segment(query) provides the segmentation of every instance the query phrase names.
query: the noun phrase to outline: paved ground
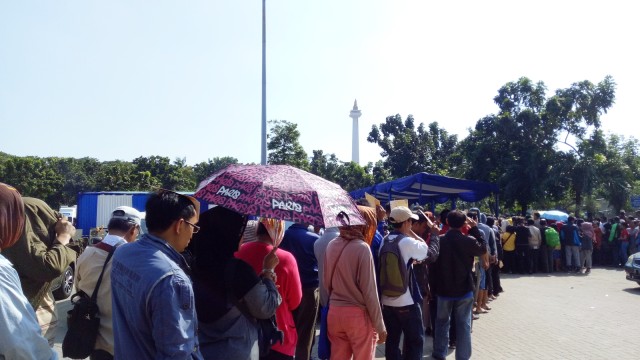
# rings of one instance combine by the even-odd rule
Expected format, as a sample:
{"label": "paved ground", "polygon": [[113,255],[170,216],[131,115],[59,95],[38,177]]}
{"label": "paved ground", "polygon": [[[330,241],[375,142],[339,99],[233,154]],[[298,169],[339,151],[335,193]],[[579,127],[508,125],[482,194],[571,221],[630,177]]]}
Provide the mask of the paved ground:
{"label": "paved ground", "polygon": [[[640,326],[638,322],[638,313],[640,309],[640,285],[626,280],[622,269],[594,269],[590,275],[575,275],[571,274],[520,276],[515,275],[503,276],[504,293],[489,305],[493,308],[489,314],[481,315],[481,319],[474,322],[473,340],[473,358],[494,360],[557,359],[567,360],[608,359],[638,359],[637,347],[640,336]],[[425,346],[425,358],[429,358],[432,348],[432,338],[428,337]],[[69,306],[68,300],[59,303],[59,315],[65,314]],[[60,345],[66,329],[60,328],[56,348],[61,355]],[[384,347],[379,345],[375,359],[384,359]],[[452,351],[447,358],[455,359]]]}

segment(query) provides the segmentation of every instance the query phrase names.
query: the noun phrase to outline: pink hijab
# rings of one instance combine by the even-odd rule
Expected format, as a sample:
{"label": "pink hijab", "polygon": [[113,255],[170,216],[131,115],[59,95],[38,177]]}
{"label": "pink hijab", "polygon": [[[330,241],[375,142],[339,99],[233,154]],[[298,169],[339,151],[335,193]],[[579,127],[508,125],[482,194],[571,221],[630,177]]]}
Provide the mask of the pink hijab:
{"label": "pink hijab", "polygon": [[585,235],[593,240],[595,237],[595,235],[592,223],[590,222],[583,222],[581,225],[581,230]]}

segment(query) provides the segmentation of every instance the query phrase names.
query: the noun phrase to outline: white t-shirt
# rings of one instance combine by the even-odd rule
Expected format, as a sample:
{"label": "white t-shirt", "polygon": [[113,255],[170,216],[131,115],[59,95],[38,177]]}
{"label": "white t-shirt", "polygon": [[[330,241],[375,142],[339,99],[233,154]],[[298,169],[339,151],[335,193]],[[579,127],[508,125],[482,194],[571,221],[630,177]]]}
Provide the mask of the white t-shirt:
{"label": "white t-shirt", "polygon": [[[410,237],[406,237],[401,239],[398,245],[405,264],[407,264],[411,258],[412,259],[420,261],[426,259],[428,252],[428,245],[424,242]],[[408,306],[414,304],[414,301],[411,295],[410,290],[410,283],[407,290],[404,294],[397,297],[389,297],[382,294],[382,304],[387,306],[398,307]],[[389,237],[404,236],[401,234],[390,234]]]}

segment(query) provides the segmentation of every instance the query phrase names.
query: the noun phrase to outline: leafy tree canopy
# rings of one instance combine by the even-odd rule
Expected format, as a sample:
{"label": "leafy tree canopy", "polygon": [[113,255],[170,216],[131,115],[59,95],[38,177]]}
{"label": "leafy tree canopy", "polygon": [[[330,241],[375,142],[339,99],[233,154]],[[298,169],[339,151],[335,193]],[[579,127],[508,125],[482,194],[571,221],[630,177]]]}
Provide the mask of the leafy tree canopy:
{"label": "leafy tree canopy", "polygon": [[268,164],[290,165],[304,170],[308,170],[309,162],[307,155],[299,141],[300,133],[296,124],[283,120],[272,120],[268,122],[271,125],[267,143],[268,157]]}
{"label": "leafy tree canopy", "polygon": [[[439,174],[446,174],[455,169],[456,165],[451,161],[457,142],[457,136],[448,134],[445,130],[440,128],[437,122],[431,123],[427,128],[421,123],[416,129],[414,117],[410,115],[404,120],[398,115],[386,117],[386,121],[378,126],[373,125],[367,138],[369,142],[378,144],[382,148],[383,166],[391,178],[398,178],[420,172],[425,172]],[[377,173],[385,177],[384,173],[377,169]]]}
{"label": "leafy tree canopy", "polygon": [[[459,150],[463,155],[467,178],[493,182],[497,182],[501,189],[503,199],[508,207],[518,203],[524,211],[531,203],[545,198],[549,193],[556,194],[560,190],[566,191],[570,187],[579,200],[583,191],[592,187],[590,180],[582,177],[589,176],[588,165],[577,160],[584,155],[576,150],[575,154],[562,154],[557,149],[558,144],[566,141],[568,135],[573,135],[579,142],[600,128],[600,115],[606,112],[614,102],[615,84],[609,75],[603,81],[596,85],[586,81],[572,84],[570,88],[557,90],[554,96],[546,99],[546,87],[543,82],[535,83],[525,77],[506,84],[498,90],[498,95],[493,99],[499,108],[499,113],[481,118],[468,137],[461,142]],[[558,181],[559,177],[568,179],[569,183]]]}

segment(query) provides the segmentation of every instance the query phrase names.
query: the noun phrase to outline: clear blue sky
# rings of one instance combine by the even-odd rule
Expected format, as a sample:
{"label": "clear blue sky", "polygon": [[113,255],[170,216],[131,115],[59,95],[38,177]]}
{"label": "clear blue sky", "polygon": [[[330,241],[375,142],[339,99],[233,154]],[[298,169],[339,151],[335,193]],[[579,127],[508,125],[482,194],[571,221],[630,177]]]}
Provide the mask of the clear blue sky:
{"label": "clear blue sky", "polygon": [[[302,145],[309,154],[318,148],[343,160],[351,160],[351,120],[348,115],[356,97],[363,115],[360,121],[360,163],[379,160],[380,148],[365,141],[372,124],[380,124],[389,114],[414,115],[417,123],[438,121],[448,132],[464,137],[479,118],[498,111],[492,100],[501,85],[524,76],[547,84],[548,95],[581,80],[600,81],[609,73],[618,84],[615,106],[602,118],[605,131],[633,136],[630,125],[637,123],[636,105],[640,95],[637,44],[640,25],[633,2],[620,0],[600,1],[509,1],[339,0],[267,0],[267,118],[282,119],[299,124]],[[188,165],[219,156],[234,156],[242,162],[260,162],[261,74],[261,0],[156,1],[3,1],[0,9],[0,151],[16,155],[94,157],[100,160],[131,160],[139,156],[186,157]]]}

